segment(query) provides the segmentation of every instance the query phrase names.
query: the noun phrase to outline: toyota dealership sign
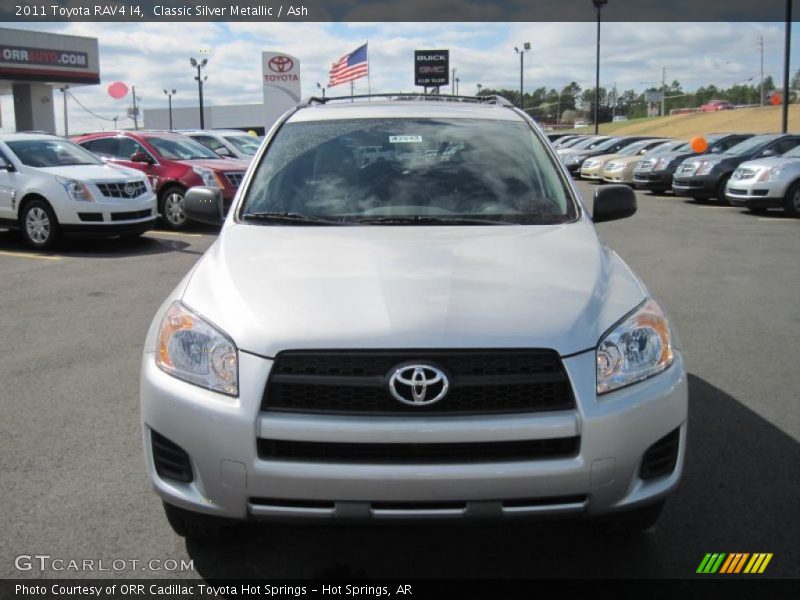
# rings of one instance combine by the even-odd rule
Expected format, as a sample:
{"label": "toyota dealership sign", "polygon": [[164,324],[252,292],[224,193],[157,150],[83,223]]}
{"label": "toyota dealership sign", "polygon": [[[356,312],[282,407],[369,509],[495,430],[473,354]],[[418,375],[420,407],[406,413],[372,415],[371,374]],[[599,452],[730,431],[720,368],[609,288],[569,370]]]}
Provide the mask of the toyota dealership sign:
{"label": "toyota dealership sign", "polygon": [[297,58],[283,52],[265,51],[262,54],[262,78],[265,121],[265,127],[269,128],[285,111],[301,101],[300,62]]}

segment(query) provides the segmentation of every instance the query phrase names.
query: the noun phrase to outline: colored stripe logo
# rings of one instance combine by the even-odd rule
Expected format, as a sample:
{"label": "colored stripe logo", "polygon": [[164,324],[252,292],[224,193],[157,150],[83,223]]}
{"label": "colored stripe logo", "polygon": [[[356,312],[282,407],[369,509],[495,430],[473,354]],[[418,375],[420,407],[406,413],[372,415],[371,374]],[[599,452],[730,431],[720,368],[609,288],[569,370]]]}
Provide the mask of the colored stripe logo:
{"label": "colored stripe logo", "polygon": [[767,566],[773,557],[773,553],[706,553],[696,571],[699,574],[760,574],[765,572]]}

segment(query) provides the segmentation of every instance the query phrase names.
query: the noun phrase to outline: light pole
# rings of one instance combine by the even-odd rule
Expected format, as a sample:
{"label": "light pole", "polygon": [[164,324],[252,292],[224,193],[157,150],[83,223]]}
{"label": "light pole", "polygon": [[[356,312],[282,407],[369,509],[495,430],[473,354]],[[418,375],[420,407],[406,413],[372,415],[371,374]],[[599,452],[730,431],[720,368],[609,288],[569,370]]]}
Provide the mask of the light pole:
{"label": "light pole", "polygon": [[164,89],[164,93],[168,96],[168,100],[169,128],[170,132],[173,128],[172,105],[171,98],[172,100],[172,96],[176,94],[176,89],[172,89],[171,91]]}
{"label": "light pole", "polygon": [[482,84],[478,83],[476,87],[477,87],[477,91],[476,95],[479,96],[481,92],[482,86],[483,88]]}
{"label": "light pole", "polygon": [[594,114],[595,134],[599,134],[599,93],[600,71],[600,42],[601,8],[607,4],[608,0],[592,0],[593,4],[596,9],[597,15],[596,55],[596,82],[594,98]]}
{"label": "light pole", "polygon": [[531,46],[530,42],[525,42],[523,45],[523,50],[519,50],[519,48],[515,46],[514,49],[516,53],[520,55],[520,109],[524,109],[524,88],[523,81],[524,59],[524,54],[531,50]]}
{"label": "light pole", "polygon": [[785,25],[784,65],[783,80],[782,117],[782,132],[787,134],[788,122],[788,110],[790,86],[790,58],[791,38],[792,16],[792,0],[786,0]]}
{"label": "light pole", "polygon": [[451,90],[451,94],[455,96],[455,91],[456,79],[455,75],[457,71],[457,69],[456,68],[452,68],[452,75]]}
{"label": "light pole", "polygon": [[204,58],[199,61],[194,58],[190,58],[190,63],[192,67],[196,68],[197,72],[195,79],[198,83],[199,103],[200,129],[204,129],[203,91],[203,82],[207,80],[207,76],[203,77],[201,71],[208,64],[208,59]]}
{"label": "light pole", "polygon": [[459,78],[455,78],[455,95],[458,95],[459,93],[459,84],[460,80]]}
{"label": "light pole", "polygon": [[326,95],[326,88],[318,82],[317,81],[316,86],[317,88],[321,90],[322,94],[322,98],[325,99]]}

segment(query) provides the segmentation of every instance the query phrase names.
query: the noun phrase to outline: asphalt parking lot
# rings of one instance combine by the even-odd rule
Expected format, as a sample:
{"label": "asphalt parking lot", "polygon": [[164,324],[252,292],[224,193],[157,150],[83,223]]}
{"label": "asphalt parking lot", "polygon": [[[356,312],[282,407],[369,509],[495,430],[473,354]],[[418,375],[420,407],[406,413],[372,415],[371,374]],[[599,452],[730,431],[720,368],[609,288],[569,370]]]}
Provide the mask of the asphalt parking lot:
{"label": "asphalt parking lot", "polygon": [[[134,242],[76,240],[54,255],[29,253],[14,234],[0,229],[0,408],[0,487],[2,494],[0,577],[114,576],[151,577],[337,577],[692,577],[705,552],[774,552],[765,576],[800,576],[800,431],[798,345],[800,337],[800,222],[777,212],[757,217],[737,208],[697,204],[673,196],[638,193],[639,213],[630,219],[599,225],[600,234],[640,274],[669,311],[680,331],[690,377],[690,416],[688,458],[682,486],[668,504],[656,530],[634,541],[611,541],[583,523],[358,526],[251,526],[216,544],[187,543],[173,534],[144,473],[138,410],[139,359],[146,328],[159,303],[214,240],[214,229],[196,229],[184,234],[155,231]],[[112,573],[17,571],[13,559],[20,554],[47,554],[56,559],[139,560],[138,567]],[[193,559],[193,570],[170,573],[141,566],[152,560]],[[594,185],[578,184],[589,199]]]}

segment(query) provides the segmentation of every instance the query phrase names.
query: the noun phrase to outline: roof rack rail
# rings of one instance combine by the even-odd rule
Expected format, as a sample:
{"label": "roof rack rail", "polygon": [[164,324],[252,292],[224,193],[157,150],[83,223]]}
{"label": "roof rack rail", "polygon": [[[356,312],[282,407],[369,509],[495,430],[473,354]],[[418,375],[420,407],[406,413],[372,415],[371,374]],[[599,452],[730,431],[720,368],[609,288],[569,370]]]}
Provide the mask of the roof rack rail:
{"label": "roof rack rail", "polygon": [[496,95],[473,96],[442,94],[406,93],[380,93],[346,96],[324,97],[312,96],[301,103],[300,106],[310,106],[314,104],[326,104],[330,102],[339,102],[380,98],[406,100],[433,101],[470,102],[484,104],[492,104],[507,107],[513,107],[512,103],[502,96]]}

